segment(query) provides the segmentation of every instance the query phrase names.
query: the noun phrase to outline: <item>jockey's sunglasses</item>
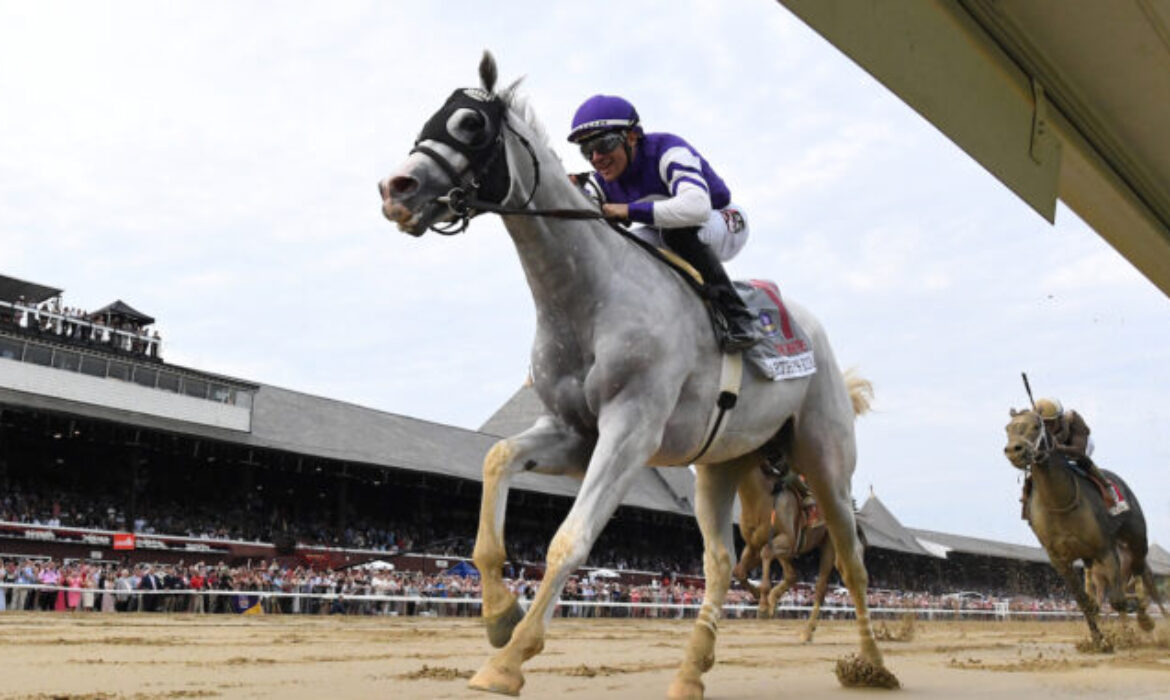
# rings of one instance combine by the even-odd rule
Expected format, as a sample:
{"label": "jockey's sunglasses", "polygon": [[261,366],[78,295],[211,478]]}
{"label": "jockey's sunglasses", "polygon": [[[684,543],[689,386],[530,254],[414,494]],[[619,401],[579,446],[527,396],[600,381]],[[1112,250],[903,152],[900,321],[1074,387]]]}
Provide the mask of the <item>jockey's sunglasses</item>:
{"label": "jockey's sunglasses", "polygon": [[603,155],[611,152],[621,145],[625,140],[625,136],[624,132],[610,132],[588,139],[580,144],[580,149],[582,154],[586,160],[591,160],[595,152]]}

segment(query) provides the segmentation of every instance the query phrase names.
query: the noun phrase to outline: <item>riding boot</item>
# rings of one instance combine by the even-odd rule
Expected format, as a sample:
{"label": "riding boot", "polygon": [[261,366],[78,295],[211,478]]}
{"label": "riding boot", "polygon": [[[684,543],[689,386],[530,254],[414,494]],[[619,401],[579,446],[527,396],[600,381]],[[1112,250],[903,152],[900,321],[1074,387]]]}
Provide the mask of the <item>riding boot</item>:
{"label": "riding boot", "polygon": [[754,328],[755,316],[749,311],[728,277],[719,259],[709,246],[698,239],[698,227],[663,229],[663,237],[668,246],[696,269],[703,278],[705,295],[722,315],[727,324],[726,333],[719,339],[722,350],[729,353],[748,349],[757,343],[761,338]]}

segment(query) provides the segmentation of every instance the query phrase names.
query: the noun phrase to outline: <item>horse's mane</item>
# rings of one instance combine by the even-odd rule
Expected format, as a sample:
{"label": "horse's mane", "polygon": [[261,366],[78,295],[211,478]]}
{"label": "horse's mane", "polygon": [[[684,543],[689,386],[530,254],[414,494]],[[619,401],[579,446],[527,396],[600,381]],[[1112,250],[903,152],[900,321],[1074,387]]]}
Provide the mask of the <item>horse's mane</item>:
{"label": "horse's mane", "polygon": [[499,92],[498,95],[510,109],[517,114],[532,132],[535,138],[544,146],[551,149],[547,130],[537,117],[528,97],[520,93],[518,89],[524,78],[519,78],[510,85]]}

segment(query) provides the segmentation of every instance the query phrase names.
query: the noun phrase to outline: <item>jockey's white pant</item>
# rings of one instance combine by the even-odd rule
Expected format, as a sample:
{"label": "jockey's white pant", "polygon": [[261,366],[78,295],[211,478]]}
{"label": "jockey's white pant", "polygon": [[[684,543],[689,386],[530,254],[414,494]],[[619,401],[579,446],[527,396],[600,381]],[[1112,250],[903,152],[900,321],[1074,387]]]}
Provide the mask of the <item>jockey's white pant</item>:
{"label": "jockey's white pant", "polygon": [[[750,233],[746,217],[742,208],[733,203],[721,210],[713,210],[704,225],[700,227],[698,234],[699,239],[710,247],[721,261],[726,262],[735,257],[745,245]],[[664,242],[661,231],[658,227],[642,225],[632,228],[631,233],[646,242],[660,248],[670,248]]]}

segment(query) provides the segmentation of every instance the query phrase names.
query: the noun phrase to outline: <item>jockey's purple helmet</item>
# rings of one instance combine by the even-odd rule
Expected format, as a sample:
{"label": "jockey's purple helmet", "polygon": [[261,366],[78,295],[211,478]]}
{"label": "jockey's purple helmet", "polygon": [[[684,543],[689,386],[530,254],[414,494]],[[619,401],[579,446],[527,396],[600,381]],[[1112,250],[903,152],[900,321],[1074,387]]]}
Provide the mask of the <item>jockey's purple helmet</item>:
{"label": "jockey's purple helmet", "polygon": [[626,130],[638,128],[640,119],[636,109],[630,102],[618,96],[594,95],[581,104],[574,115],[568,141],[578,143],[601,132],[617,130]]}

